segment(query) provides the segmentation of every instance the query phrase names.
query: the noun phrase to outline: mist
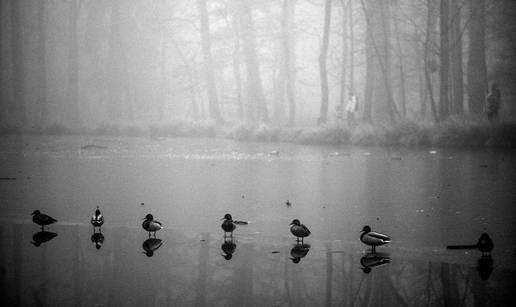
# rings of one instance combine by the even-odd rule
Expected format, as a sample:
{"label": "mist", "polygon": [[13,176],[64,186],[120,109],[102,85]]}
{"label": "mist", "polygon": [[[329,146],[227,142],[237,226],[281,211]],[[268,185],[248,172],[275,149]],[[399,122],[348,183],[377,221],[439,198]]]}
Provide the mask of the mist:
{"label": "mist", "polygon": [[[515,66],[512,56],[516,54],[515,29],[516,4],[512,1],[372,1],[307,1],[295,0],[273,1],[232,1],[210,0],[186,1],[130,1],[110,0],[36,1],[1,1],[1,97],[0,114],[2,131],[60,132],[123,129],[129,127],[146,130],[179,123],[186,126],[233,127],[266,127],[283,128],[337,125],[347,132],[364,125],[392,127],[407,122],[433,126],[452,120],[471,123],[485,122],[485,103],[492,84],[496,84],[502,93],[498,122],[512,122],[514,118]],[[353,98],[356,106],[351,112],[346,107]]]}

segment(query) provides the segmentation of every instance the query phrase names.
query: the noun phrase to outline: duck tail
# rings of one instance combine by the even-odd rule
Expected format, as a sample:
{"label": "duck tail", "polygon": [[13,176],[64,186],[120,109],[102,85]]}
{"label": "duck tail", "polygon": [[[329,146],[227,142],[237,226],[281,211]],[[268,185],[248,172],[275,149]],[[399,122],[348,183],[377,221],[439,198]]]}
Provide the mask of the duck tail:
{"label": "duck tail", "polygon": [[449,245],[445,247],[448,249],[473,249],[477,248],[477,245]]}

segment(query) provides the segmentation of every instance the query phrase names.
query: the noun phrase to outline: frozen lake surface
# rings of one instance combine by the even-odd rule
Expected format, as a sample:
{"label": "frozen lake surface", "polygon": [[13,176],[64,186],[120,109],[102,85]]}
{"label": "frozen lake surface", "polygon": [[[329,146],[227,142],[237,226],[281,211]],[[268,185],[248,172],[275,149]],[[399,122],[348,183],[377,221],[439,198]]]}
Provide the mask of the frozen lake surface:
{"label": "frozen lake surface", "polygon": [[[476,305],[480,306],[509,305],[513,300],[512,290],[516,284],[516,156],[514,150],[429,148],[331,147],[260,143],[242,143],[217,139],[110,138],[102,137],[1,137],[0,142],[0,266],[2,292],[8,305],[143,306],[189,305],[203,306],[367,306]],[[379,255],[372,258],[358,238],[364,224],[391,236],[394,242],[378,249]],[[40,229],[31,222],[30,213],[37,208],[60,221],[46,229],[59,235],[37,247],[31,244]],[[150,258],[145,255],[143,245],[149,246],[148,235],[141,227],[142,217],[151,212],[166,227],[156,235],[163,243]],[[234,219],[252,222],[248,225],[238,225],[234,235],[235,250],[230,261],[224,258],[221,217],[230,212]],[[488,232],[496,245],[490,258],[474,250],[445,250],[448,244],[475,244],[481,232]],[[97,250],[91,240],[93,232],[89,219],[98,204],[107,220],[102,229],[104,244]],[[290,234],[289,224],[295,217],[308,226],[313,234],[304,241],[311,247],[294,250],[295,238]],[[372,263],[385,263],[365,272],[364,265]],[[305,254],[298,263],[291,262],[292,255]]]}

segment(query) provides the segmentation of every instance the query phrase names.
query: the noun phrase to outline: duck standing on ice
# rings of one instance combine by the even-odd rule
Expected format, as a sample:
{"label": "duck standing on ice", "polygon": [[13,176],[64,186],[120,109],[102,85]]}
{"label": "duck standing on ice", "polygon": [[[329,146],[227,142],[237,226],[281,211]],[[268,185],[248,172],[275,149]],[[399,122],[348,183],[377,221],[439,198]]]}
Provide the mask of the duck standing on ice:
{"label": "duck standing on ice", "polygon": [[232,237],[233,231],[234,231],[236,227],[232,219],[232,218],[231,214],[225,214],[225,216],[223,218],[224,221],[223,222],[221,226],[221,227],[224,231],[224,237],[228,236],[227,235],[228,232],[230,237]]}
{"label": "duck standing on ice", "polygon": [[94,214],[91,219],[91,223],[93,226],[95,231],[96,226],[97,228],[98,226],[100,230],[100,228],[104,223],[104,219],[99,209],[99,206],[97,206],[97,207]]}
{"label": "duck standing on ice", "polygon": [[370,226],[366,225],[367,226],[364,226],[361,232],[360,239],[361,242],[372,247],[372,252],[375,253],[376,251],[376,246],[380,246],[391,242],[391,238],[386,235],[380,233],[374,232],[372,232]]}
{"label": "duck standing on ice", "polygon": [[151,234],[152,231],[154,233],[154,237],[156,237],[156,232],[162,229],[164,229],[163,228],[162,224],[158,221],[154,220],[152,214],[147,214],[145,218],[143,218],[144,222],[142,224],[143,229],[149,232],[149,238]]}
{"label": "duck standing on ice", "polygon": [[297,219],[294,219],[290,225],[292,225],[290,229],[291,233],[296,236],[297,243],[301,237],[301,243],[303,243],[303,239],[311,234],[310,230],[304,225],[300,223],[301,222]]}
{"label": "duck standing on ice", "polygon": [[42,213],[38,210],[36,210],[30,215],[33,215],[32,220],[35,223],[41,226],[41,229],[44,230],[44,226],[52,224],[56,222],[57,222],[57,220],[47,215]]}

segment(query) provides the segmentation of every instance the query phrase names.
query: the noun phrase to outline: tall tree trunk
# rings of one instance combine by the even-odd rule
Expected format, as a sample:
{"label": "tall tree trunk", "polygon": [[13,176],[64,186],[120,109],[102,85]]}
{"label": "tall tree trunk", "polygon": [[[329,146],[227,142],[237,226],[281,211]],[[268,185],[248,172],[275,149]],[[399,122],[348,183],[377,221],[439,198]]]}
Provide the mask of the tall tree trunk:
{"label": "tall tree trunk", "polygon": [[394,18],[394,24],[396,36],[396,40],[398,56],[399,79],[400,85],[400,97],[401,101],[402,117],[406,119],[406,92],[405,79],[404,60],[403,49],[401,45],[400,35],[400,31],[399,29],[397,15]]}
{"label": "tall tree trunk", "polygon": [[445,120],[449,115],[449,5],[448,0],[440,0],[440,90],[439,113],[439,120]]}
{"label": "tall tree trunk", "polygon": [[486,23],[485,18],[485,4],[484,0],[469,0],[470,17],[469,30],[469,54],[467,66],[468,99],[469,109],[472,113],[482,113],[485,99],[485,94],[487,87],[486,49],[485,40]]}
{"label": "tall tree trunk", "polygon": [[331,0],[326,0],[325,3],[324,26],[323,31],[323,37],[319,60],[320,81],[321,87],[321,100],[320,113],[318,123],[327,123],[329,97],[328,90],[328,81],[326,64],[327,60],[327,55],[329,43],[329,35],[331,16]]}
{"label": "tall tree trunk", "polygon": [[[375,54],[373,50],[372,38],[369,34],[371,30],[367,29],[365,49],[366,55],[366,76],[364,94],[364,103],[363,120],[369,123],[372,123],[372,108],[374,93],[375,85],[376,81],[375,70],[375,60],[376,62]],[[368,28],[372,25],[366,24],[366,27]]]}
{"label": "tall tree trunk", "polygon": [[[390,4],[386,2],[373,3],[366,6],[364,0],[361,0],[361,3],[366,23],[367,38],[369,39],[369,48],[366,41],[366,48],[375,52],[372,56],[377,62],[371,61],[374,66],[370,67],[372,76],[369,78],[374,78],[378,69],[383,80],[382,84],[377,84],[375,91],[376,101],[375,105],[380,114],[387,113],[389,122],[392,124],[395,120],[395,115],[399,115],[393,96],[390,74],[391,59],[390,44]],[[364,119],[372,120],[372,101],[368,106],[366,102]],[[376,38],[381,37],[381,44],[378,44]],[[378,104],[382,101],[383,105]],[[366,95],[369,95],[366,91]]]}
{"label": "tall tree trunk", "polygon": [[240,68],[241,62],[240,32],[238,18],[235,13],[232,17],[232,25],[234,33],[234,47],[232,55],[233,72],[236,88],[235,87],[237,102],[237,115],[239,120],[242,121],[244,120],[244,104],[242,94],[242,87],[241,66]]}
{"label": "tall tree trunk", "polygon": [[450,25],[451,29],[450,33],[451,41],[451,68],[452,72],[451,77],[452,100],[451,105],[451,114],[459,115],[463,114],[464,94],[464,87],[462,61],[462,45],[461,22],[461,12],[459,4],[459,0],[452,0],[450,3]]}
{"label": "tall tree trunk", "polygon": [[349,78],[350,90],[351,95],[356,95],[354,85],[354,32],[353,11],[353,0],[349,0],[349,10],[348,8],[349,15],[348,19],[349,19],[350,42],[350,49],[349,51],[350,55],[350,59],[349,70],[350,74]]}
{"label": "tall tree trunk", "polygon": [[435,62],[431,56],[432,32],[436,24],[435,20],[437,16],[435,12],[435,0],[427,0],[427,20],[425,40],[424,53],[424,71],[426,83],[432,114],[435,122],[439,122],[436,105],[433,92],[432,75],[435,66],[436,66]]}
{"label": "tall tree trunk", "polygon": [[25,80],[25,73],[24,60],[25,54],[22,35],[23,31],[22,26],[22,9],[24,0],[11,0],[10,4],[11,14],[11,46],[13,77],[13,100],[8,110],[9,115],[13,118],[13,124],[23,126],[27,123],[26,111],[25,90],[24,92]]}
{"label": "tall tree trunk", "polygon": [[68,112],[66,118],[68,118],[67,123],[68,125],[81,126],[79,111],[78,92],[79,88],[79,78],[78,65],[79,60],[77,32],[77,26],[80,13],[80,7],[77,0],[71,0],[70,7],[68,25],[69,36],[68,65],[68,81],[66,97],[67,108],[64,109]]}
{"label": "tall tree trunk", "polygon": [[346,69],[348,49],[347,20],[348,14],[347,16],[347,11],[349,8],[349,2],[347,6],[344,0],[341,0],[342,8],[342,43],[341,64],[340,97],[339,102],[340,106],[339,106],[341,114],[343,114],[346,102],[346,81],[347,71]]}
{"label": "tall tree trunk", "polygon": [[284,0],[282,10],[283,17],[282,18],[282,35],[284,58],[284,68],[286,75],[285,83],[286,87],[286,92],[289,108],[288,125],[290,126],[294,125],[296,113],[295,88],[295,84],[294,61],[293,50],[294,45],[292,35],[290,35],[290,24],[294,22],[295,2],[297,0]]}
{"label": "tall tree trunk", "polygon": [[36,109],[37,111],[35,122],[40,126],[46,125],[48,121],[47,83],[46,76],[46,12],[45,5],[46,1],[42,0],[38,0],[37,3],[38,38],[36,52],[37,50],[37,64],[38,68],[37,71],[38,93],[37,92],[38,97]]}
{"label": "tall tree trunk", "polygon": [[252,10],[250,5],[249,0],[242,0],[240,8],[240,19],[241,35],[243,44],[243,48],[247,74],[247,91],[248,97],[247,101],[248,105],[248,116],[247,120],[253,123],[260,121],[268,122],[269,118],[265,98],[263,87],[260,75],[256,47],[256,36],[252,14]]}
{"label": "tall tree trunk", "polygon": [[210,116],[214,121],[220,122],[222,121],[221,112],[220,112],[215,81],[212,56],[211,53],[211,45],[208,13],[206,4],[206,0],[197,0],[197,6],[200,18],[200,30],[204,63],[206,80],[208,93],[209,110]]}

